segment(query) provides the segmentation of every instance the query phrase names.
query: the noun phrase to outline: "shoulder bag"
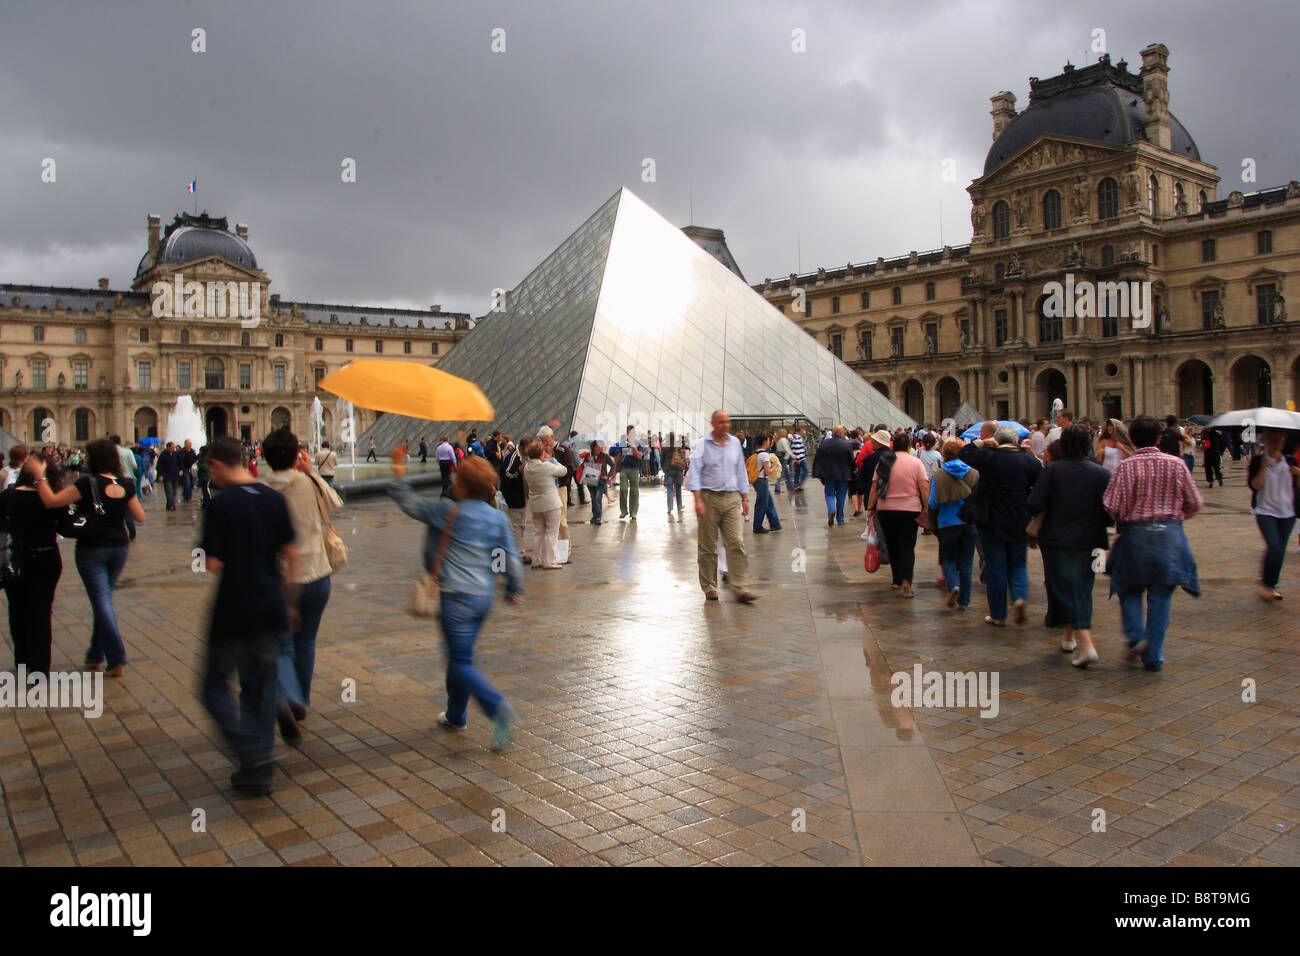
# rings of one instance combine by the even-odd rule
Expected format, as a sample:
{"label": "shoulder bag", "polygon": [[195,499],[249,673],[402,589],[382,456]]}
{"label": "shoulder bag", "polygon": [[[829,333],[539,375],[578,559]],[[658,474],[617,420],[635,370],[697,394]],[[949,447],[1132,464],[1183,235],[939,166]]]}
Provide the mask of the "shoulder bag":
{"label": "shoulder bag", "polygon": [[440,603],[438,582],[446,551],[459,508],[459,504],[454,504],[451,509],[441,534],[438,548],[432,570],[428,572],[422,572],[411,585],[409,612],[413,617],[426,618],[438,616]]}
{"label": "shoulder bag", "polygon": [[348,549],[342,539],[333,526],[325,506],[324,493],[317,480],[314,476],[305,475],[311,483],[315,492],[322,523],[321,527],[324,546],[332,572],[336,572],[346,565],[348,558]]}
{"label": "shoulder bag", "polygon": [[66,514],[61,515],[57,527],[57,533],[63,537],[77,540],[94,538],[101,529],[106,511],[99,495],[98,475],[92,474],[87,477],[93,500],[89,503],[83,498],[68,506]]}

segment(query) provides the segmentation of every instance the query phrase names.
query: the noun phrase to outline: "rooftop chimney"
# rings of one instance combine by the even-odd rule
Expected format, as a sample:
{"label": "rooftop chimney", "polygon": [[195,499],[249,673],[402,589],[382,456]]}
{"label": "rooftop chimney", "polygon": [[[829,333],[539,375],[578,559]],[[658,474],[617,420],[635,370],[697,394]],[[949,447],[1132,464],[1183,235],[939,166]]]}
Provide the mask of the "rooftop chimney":
{"label": "rooftop chimney", "polygon": [[149,214],[148,219],[147,235],[148,249],[151,264],[156,263],[160,241],[160,237],[161,221],[159,216]]}
{"label": "rooftop chimney", "polygon": [[236,235],[242,240],[247,240],[248,236],[248,227],[244,224],[236,224]]}
{"label": "rooftop chimney", "polygon": [[109,279],[105,277],[98,278],[98,288],[103,291],[109,291]]}
{"label": "rooftop chimney", "polygon": [[1169,51],[1165,45],[1156,43],[1144,48],[1141,52],[1143,66],[1140,72],[1143,82],[1143,94],[1146,110],[1146,139],[1155,146],[1168,151],[1171,147],[1171,133],[1168,106],[1169,98],[1167,81],[1168,77],[1167,59]]}
{"label": "rooftop chimney", "polygon": [[997,139],[1006,127],[1016,116],[1015,106],[1016,98],[1011,92],[1003,91],[991,97],[992,108],[991,113],[993,117],[993,141]]}

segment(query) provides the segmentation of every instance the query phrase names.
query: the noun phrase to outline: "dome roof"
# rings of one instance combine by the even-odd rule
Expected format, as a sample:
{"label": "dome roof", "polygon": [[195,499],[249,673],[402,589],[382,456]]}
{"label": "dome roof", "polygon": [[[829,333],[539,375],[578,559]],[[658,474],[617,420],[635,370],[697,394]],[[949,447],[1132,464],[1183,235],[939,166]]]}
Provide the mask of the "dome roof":
{"label": "dome roof", "polygon": [[157,263],[152,262],[148,250],[139,262],[136,275],[140,275],[156,264],[183,264],[214,256],[219,257],[235,265],[256,270],[257,264],[253,252],[245,240],[230,232],[225,218],[213,218],[204,214],[197,216],[181,213],[169,225],[161,240]]}
{"label": "dome roof", "polygon": [[[1128,72],[1123,61],[1113,67],[1105,56],[1100,63],[1079,71],[1068,65],[1062,75],[1043,81],[1031,77],[1030,105],[1006,126],[987,154],[984,170],[986,175],[1044,135],[1055,135],[1115,146],[1146,140],[1146,110],[1141,77]],[[1199,161],[1200,155],[1195,142],[1180,121],[1170,113],[1171,151]]]}

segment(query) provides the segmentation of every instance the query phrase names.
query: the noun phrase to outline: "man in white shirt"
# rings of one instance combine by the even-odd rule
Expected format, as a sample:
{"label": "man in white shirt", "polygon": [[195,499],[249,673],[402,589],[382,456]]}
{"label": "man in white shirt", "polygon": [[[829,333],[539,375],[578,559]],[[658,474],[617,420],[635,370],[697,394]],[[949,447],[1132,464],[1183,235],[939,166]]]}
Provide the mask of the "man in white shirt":
{"label": "man in white shirt", "polygon": [[1063,408],[1056,416],[1056,423],[1049,431],[1047,435],[1047,444],[1049,445],[1059,438],[1063,429],[1069,427],[1072,423],[1072,412]]}
{"label": "man in white shirt", "polygon": [[717,534],[721,527],[729,572],[729,583],[741,603],[752,603],[757,597],[748,590],[748,564],[742,537],[743,518],[749,515],[748,493],[749,485],[742,446],[737,438],[730,434],[730,418],[727,412],[718,409],[711,417],[712,431],[694,444],[686,488],[693,493],[698,521],[697,555],[700,585],[708,600],[718,600],[717,579]]}

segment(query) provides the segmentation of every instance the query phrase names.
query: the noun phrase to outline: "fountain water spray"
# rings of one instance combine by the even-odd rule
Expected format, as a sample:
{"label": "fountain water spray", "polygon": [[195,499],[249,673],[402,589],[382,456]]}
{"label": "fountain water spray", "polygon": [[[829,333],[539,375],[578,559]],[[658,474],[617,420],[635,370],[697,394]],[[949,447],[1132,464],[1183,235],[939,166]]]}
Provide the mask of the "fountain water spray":
{"label": "fountain water spray", "polygon": [[340,397],[335,403],[336,419],[339,423],[340,433],[340,443],[349,448],[351,456],[351,462],[352,480],[356,480],[355,459],[356,450],[355,417],[354,407],[352,403]]}
{"label": "fountain water spray", "polygon": [[206,435],[203,416],[190,395],[181,395],[177,400],[173,409],[168,415],[164,441],[172,442],[181,447],[186,439],[190,440],[195,450],[206,444]]}
{"label": "fountain water spray", "polygon": [[312,403],[309,417],[312,430],[313,441],[312,452],[318,452],[324,440],[324,425],[322,404],[319,397],[314,397]]}

